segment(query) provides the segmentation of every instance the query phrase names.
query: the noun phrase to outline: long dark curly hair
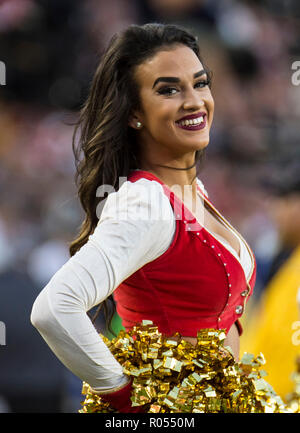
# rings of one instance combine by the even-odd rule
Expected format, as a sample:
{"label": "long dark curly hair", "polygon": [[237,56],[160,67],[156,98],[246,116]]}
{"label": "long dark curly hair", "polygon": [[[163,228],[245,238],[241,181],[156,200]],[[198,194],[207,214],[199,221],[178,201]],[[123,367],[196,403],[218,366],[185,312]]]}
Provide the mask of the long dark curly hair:
{"label": "long dark curly hair", "polygon": [[[98,221],[96,209],[103,197],[96,197],[96,189],[102,185],[111,185],[116,192],[119,187],[119,177],[127,177],[131,170],[140,168],[139,163],[140,145],[136,138],[136,131],[128,125],[130,115],[140,108],[139,91],[137,84],[133,79],[135,68],[146,60],[154,56],[160,49],[177,44],[182,44],[192,49],[200,60],[204,64],[200,56],[197,38],[187,30],[176,25],[152,23],[143,25],[131,25],[125,30],[113,36],[106,50],[103,54],[92,80],[87,98],[79,114],[79,118],[75,125],[72,144],[76,167],[75,180],[81,204],[86,214],[78,235],[70,244],[69,249],[71,257],[87,242],[89,235],[93,233]],[[94,321],[103,306],[107,328],[115,335],[111,327],[111,320],[115,310],[115,304],[112,295],[99,305]],[[204,150],[196,151],[195,162],[195,167],[204,157]],[[113,308],[108,314],[108,300],[112,300]],[[75,141],[78,131],[80,131],[79,140]],[[204,66],[210,77],[211,72]]]}

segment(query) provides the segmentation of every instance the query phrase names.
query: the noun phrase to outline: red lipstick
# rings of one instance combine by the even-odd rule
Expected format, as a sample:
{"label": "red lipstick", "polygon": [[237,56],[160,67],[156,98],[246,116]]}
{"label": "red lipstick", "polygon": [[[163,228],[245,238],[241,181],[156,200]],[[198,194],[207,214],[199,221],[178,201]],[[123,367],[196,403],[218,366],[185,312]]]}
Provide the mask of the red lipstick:
{"label": "red lipstick", "polygon": [[[175,122],[179,128],[191,131],[196,131],[205,128],[207,122],[206,121],[206,113],[204,112],[199,112],[199,113],[188,115],[183,117],[177,121]],[[203,120],[199,123],[188,123],[188,121],[192,121],[194,119],[201,118],[201,116]]]}

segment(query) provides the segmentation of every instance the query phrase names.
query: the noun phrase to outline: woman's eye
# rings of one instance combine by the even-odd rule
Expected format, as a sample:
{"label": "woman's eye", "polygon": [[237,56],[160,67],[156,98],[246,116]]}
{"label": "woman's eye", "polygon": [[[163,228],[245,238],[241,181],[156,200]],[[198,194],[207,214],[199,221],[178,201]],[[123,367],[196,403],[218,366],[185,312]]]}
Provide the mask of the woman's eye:
{"label": "woman's eye", "polygon": [[159,90],[158,91],[159,94],[164,95],[165,95],[169,96],[174,94],[178,91],[176,90],[178,89],[170,87],[166,87],[164,88],[163,88]]}
{"label": "woman's eye", "polygon": [[[164,87],[157,91],[161,95],[170,96],[176,94],[178,91],[178,89],[174,87]],[[206,79],[208,80],[202,80],[198,82],[195,84],[195,88],[203,88],[210,85],[211,82],[210,79]]]}
{"label": "woman's eye", "polygon": [[210,80],[202,80],[198,82],[195,85],[195,87],[202,88],[206,86],[209,86],[210,84]]}

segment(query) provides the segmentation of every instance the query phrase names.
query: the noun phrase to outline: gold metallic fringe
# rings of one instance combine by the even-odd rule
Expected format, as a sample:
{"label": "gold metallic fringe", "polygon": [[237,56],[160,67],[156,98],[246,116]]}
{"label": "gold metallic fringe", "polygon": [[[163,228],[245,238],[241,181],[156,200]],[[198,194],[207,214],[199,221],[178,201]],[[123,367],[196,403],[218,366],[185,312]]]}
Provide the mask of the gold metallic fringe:
{"label": "gold metallic fringe", "polygon": [[[151,321],[144,321],[127,332],[121,330],[116,338],[111,341],[100,334],[114,356],[122,366],[125,374],[133,377],[132,406],[144,405],[144,412],[151,413],[267,413],[293,412],[293,408],[287,406],[264,379],[267,373],[260,367],[266,363],[261,353],[255,357],[251,354],[245,353],[240,362],[236,363],[229,347],[223,345],[226,335],[223,330],[207,329],[200,330],[197,335],[197,342],[195,346],[181,338],[179,333],[174,334],[180,338],[178,342],[167,338],[161,334]],[[95,412],[102,413],[116,412],[109,404],[103,401],[100,396],[92,393],[88,384],[84,383],[82,393],[86,395],[79,413],[86,413]]]}

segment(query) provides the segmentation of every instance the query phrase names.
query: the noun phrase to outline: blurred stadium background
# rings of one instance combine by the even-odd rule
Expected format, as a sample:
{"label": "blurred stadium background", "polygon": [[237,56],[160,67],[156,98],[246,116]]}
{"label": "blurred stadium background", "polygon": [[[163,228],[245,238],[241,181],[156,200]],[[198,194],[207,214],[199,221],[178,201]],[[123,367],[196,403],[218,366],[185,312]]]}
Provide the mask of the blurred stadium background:
{"label": "blurred stadium background", "polygon": [[80,404],[81,382],[65,369],[50,351],[29,321],[31,307],[35,298],[54,273],[68,258],[68,244],[74,237],[83,216],[76,194],[73,175],[75,170],[71,142],[74,122],[103,49],[113,34],[132,23],[142,24],[151,21],[180,23],[197,33],[204,60],[213,71],[213,93],[216,105],[214,123],[204,165],[200,177],[216,206],[249,242],[257,257],[258,271],[254,303],[258,301],[273,273],[298,245],[300,228],[291,241],[282,242],[272,205],[273,194],[285,188],[299,194],[300,150],[300,87],[292,83],[292,63],[300,59],[300,3],[295,0],[236,1],[232,0],[21,0],[0,0],[0,59],[6,66],[6,83],[0,87],[0,319],[6,326],[6,345],[0,346],[0,412],[76,412]]}

